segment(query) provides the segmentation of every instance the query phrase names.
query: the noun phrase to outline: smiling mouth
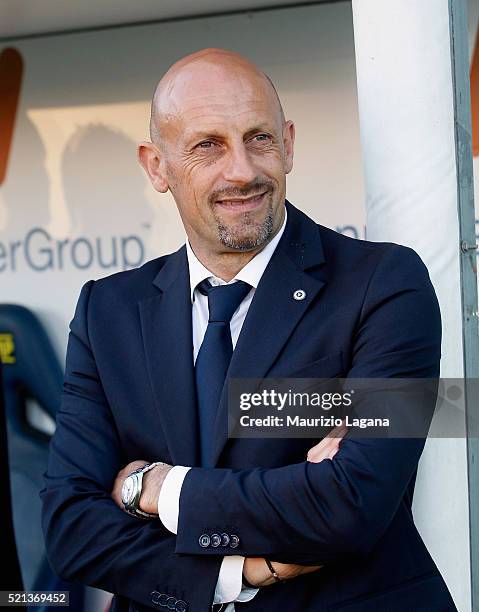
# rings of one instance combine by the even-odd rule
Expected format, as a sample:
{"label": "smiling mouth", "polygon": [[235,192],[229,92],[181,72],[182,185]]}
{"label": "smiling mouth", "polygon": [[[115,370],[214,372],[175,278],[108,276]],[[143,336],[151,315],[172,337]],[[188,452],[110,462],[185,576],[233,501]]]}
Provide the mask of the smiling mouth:
{"label": "smiling mouth", "polygon": [[268,191],[266,191],[261,193],[250,196],[246,198],[234,198],[219,200],[217,202],[218,205],[225,209],[234,210],[239,210],[241,211],[250,210],[260,206],[262,203]]}

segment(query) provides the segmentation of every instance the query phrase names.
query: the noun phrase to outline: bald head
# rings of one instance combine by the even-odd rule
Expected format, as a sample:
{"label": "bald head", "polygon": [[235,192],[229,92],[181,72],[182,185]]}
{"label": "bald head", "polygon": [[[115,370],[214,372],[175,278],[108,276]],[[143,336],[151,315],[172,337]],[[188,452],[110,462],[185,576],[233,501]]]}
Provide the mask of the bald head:
{"label": "bald head", "polygon": [[270,78],[253,63],[237,53],[223,49],[207,48],[184,57],[172,65],[157,84],[151,103],[150,126],[150,138],[153,143],[160,145],[162,137],[176,117],[182,113],[185,106],[193,102],[194,97],[200,95],[211,98],[211,104],[215,105],[215,98],[220,92],[233,97],[241,91],[250,91],[251,95],[262,96],[281,122],[285,121],[284,113],[276,90]]}

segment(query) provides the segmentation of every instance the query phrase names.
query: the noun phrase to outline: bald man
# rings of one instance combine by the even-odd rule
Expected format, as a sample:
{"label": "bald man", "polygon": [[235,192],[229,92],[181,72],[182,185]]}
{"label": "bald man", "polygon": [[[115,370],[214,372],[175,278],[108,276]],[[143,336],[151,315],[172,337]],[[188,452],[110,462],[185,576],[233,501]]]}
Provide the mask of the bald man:
{"label": "bald man", "polygon": [[139,143],[138,158],[156,191],[172,193],[187,235],[187,243],[174,253],[153,260],[136,269],[84,284],[70,327],[62,401],[43,490],[43,524],[49,560],[60,576],[113,592],[112,612],[156,609],[183,611],[353,611],[456,610],[445,583],[413,524],[411,504],[416,472],[425,439],[356,439],[339,427],[321,439],[228,439],[227,380],[268,377],[434,378],[439,375],[441,327],[438,303],[425,266],[413,250],[398,245],[353,240],[317,224],[286,200],[286,176],[293,168],[294,124],[286,119],[272,81],[246,58],[223,49],[205,49],[175,62],[157,85],[151,105],[150,142]]}

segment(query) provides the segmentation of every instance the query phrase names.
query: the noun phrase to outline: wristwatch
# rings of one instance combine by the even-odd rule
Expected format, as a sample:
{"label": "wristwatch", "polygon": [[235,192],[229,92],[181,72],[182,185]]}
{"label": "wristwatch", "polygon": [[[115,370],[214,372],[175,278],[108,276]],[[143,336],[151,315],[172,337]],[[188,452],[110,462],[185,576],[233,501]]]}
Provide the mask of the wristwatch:
{"label": "wristwatch", "polygon": [[121,495],[122,502],[124,505],[124,510],[128,513],[139,518],[147,519],[154,518],[158,518],[159,515],[145,512],[139,508],[139,503],[142,491],[142,483],[144,474],[156,466],[164,464],[164,462],[155,462],[151,463],[147,463],[142,467],[136,469],[127,476],[124,481],[122,486]]}

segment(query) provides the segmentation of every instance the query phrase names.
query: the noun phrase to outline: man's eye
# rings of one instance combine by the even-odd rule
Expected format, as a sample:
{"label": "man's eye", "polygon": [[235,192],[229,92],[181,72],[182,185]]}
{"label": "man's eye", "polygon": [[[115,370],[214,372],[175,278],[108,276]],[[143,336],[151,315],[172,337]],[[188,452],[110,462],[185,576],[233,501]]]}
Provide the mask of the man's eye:
{"label": "man's eye", "polygon": [[268,141],[270,140],[270,136],[267,134],[259,134],[255,136],[254,135],[254,140],[256,140],[258,142],[263,142]]}
{"label": "man's eye", "polygon": [[199,148],[208,149],[213,147],[214,145],[215,144],[211,141],[203,141],[196,146]]}

